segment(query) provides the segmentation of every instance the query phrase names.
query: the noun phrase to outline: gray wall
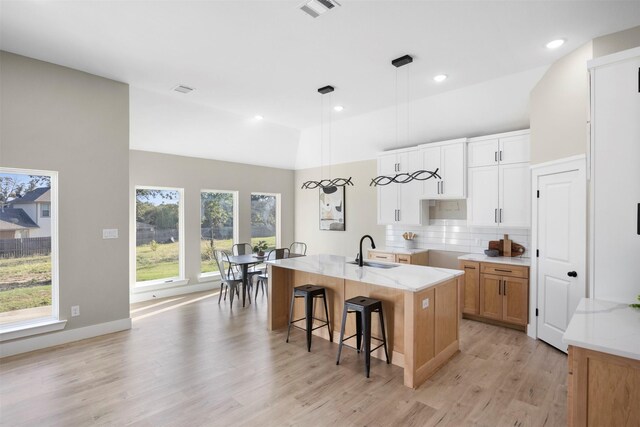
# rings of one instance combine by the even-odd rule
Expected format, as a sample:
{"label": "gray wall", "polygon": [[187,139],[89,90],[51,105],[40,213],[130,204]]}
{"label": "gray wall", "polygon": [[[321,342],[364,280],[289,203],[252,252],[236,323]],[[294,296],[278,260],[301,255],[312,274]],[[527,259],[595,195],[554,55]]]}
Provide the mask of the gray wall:
{"label": "gray wall", "polygon": [[588,112],[590,107],[589,92],[589,74],[587,68],[587,61],[593,58],[640,46],[640,26],[597,38],[568,54],[552,65],[532,91],[530,99],[531,143],[531,163],[536,164],[579,154],[586,154],[588,147]]}
{"label": "gray wall", "polygon": [[[281,193],[281,246],[288,246],[293,242],[294,230],[294,172],[290,170],[255,166],[245,164],[140,151],[130,150],[130,175],[129,186],[131,218],[135,218],[135,185],[184,188],[185,264],[185,275],[195,284],[200,272],[200,193],[202,189],[217,190],[239,191],[239,242],[250,242],[251,215],[250,194],[254,192]],[[259,153],[246,153],[251,156],[259,156]]]}
{"label": "gray wall", "polygon": [[[317,180],[322,176],[320,168],[303,169],[295,171],[295,203],[296,209],[295,232],[296,240],[306,242],[308,246],[308,254],[327,253],[354,257],[358,250],[359,239],[365,234],[371,234],[379,248],[385,246],[385,227],[377,224],[377,190],[369,185],[370,180],[377,175],[377,164],[376,160],[363,161],[336,165],[332,165],[330,169],[331,177],[352,177],[355,185],[351,187],[346,187],[345,204],[346,231],[320,231],[319,226],[319,190],[304,190],[300,188],[303,182],[311,179]],[[325,172],[329,174],[329,168],[325,166]]]}
{"label": "gray wall", "polygon": [[593,39],[593,58],[607,55],[613,53],[623,50],[634,48],[640,46],[640,25],[626,30],[600,37]]}
{"label": "gray wall", "polygon": [[[0,51],[0,166],[59,171],[59,297],[60,319],[68,319],[67,330],[129,317],[128,247],[129,99],[128,85],[67,68]],[[102,228],[119,228],[120,239],[102,240]],[[80,305],[81,316],[70,318],[71,305]]]}

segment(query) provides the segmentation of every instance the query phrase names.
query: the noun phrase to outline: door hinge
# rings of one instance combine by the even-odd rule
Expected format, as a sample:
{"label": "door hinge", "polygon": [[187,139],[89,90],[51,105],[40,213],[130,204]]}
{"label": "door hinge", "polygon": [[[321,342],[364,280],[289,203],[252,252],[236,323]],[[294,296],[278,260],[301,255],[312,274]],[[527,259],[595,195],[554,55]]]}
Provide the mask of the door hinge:
{"label": "door hinge", "polygon": [[536,249],[536,257],[539,257],[539,251],[540,250]]}
{"label": "door hinge", "polygon": [[540,192],[541,191],[537,190],[537,198],[540,198]]}
{"label": "door hinge", "polygon": [[535,316],[538,317],[539,315],[539,311],[537,307],[535,311]]}

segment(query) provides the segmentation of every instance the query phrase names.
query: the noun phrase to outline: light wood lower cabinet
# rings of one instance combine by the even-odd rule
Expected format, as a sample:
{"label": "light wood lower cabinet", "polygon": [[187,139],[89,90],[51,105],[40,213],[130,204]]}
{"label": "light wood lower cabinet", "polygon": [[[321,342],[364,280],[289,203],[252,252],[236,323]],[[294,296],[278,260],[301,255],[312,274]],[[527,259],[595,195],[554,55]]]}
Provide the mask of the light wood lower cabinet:
{"label": "light wood lower cabinet", "polygon": [[428,251],[411,253],[401,253],[383,252],[372,250],[368,251],[368,259],[406,264],[421,265],[428,266]]}
{"label": "light wood lower cabinet", "polygon": [[463,277],[462,302],[462,312],[467,314],[478,315],[480,306],[479,299],[480,263],[469,261],[460,261],[460,268],[466,273]]}
{"label": "light wood lower cabinet", "polygon": [[463,302],[462,309],[463,317],[494,322],[519,329],[524,329],[528,323],[528,308],[529,294],[528,277],[529,271],[528,267],[466,261],[460,261],[459,266],[465,273],[461,293]]}
{"label": "light wood lower cabinet", "polygon": [[568,379],[568,426],[614,426],[619,427],[640,425],[640,361],[573,346],[569,346],[568,357],[569,368]]}

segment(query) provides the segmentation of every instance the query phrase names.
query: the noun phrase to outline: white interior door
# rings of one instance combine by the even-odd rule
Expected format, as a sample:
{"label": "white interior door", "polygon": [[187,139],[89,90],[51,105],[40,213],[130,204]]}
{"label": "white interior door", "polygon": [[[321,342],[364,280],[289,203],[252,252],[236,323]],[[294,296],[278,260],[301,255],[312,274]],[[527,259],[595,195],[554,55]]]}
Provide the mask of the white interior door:
{"label": "white interior door", "polygon": [[585,266],[586,250],[586,184],[583,174],[576,169],[557,173],[538,176],[537,183],[539,194],[537,201],[537,238],[539,250],[537,276],[537,299],[538,315],[537,322],[538,338],[565,352],[568,348],[562,341],[562,337],[571,318],[581,298],[586,296],[586,270]]}

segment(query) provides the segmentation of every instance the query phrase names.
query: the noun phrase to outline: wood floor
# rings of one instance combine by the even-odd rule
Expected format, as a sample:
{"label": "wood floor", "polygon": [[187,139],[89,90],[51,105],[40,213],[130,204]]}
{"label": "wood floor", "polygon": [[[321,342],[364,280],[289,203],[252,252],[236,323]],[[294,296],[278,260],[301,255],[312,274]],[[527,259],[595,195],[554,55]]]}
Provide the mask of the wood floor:
{"label": "wood floor", "polygon": [[123,332],[0,360],[0,424],[8,426],[71,426],[96,425],[177,426],[219,425],[383,426],[566,426],[566,355],[541,342],[532,340],[520,332],[467,320],[461,322],[461,352],[417,391],[404,387],[402,369],[373,359],[370,379],[364,378],[362,357],[349,349],[344,349],[340,367],[335,365],[336,345],[321,339],[314,339],[311,354],[306,351],[304,332],[295,330],[289,344],[284,343],[286,332],[269,333],[266,329],[266,300],[262,297],[247,308],[236,307],[231,311],[228,303],[217,304],[217,294],[209,292],[132,305],[133,330]]}

